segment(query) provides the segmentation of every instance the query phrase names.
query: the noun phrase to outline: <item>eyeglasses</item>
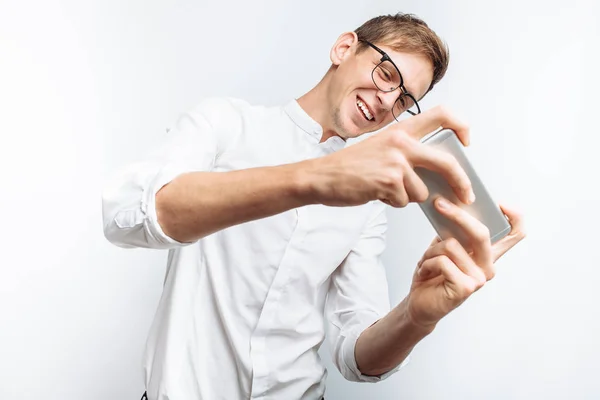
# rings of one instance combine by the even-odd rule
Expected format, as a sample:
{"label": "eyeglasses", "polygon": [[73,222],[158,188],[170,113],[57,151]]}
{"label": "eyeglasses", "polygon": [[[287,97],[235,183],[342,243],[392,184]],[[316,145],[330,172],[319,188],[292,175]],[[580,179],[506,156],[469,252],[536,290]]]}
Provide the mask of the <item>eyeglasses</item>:
{"label": "eyeglasses", "polygon": [[408,92],[404,86],[403,78],[398,68],[387,53],[368,41],[360,39],[358,40],[365,43],[381,54],[382,56],[378,65],[376,65],[371,74],[373,81],[378,89],[383,92],[391,92],[399,88],[401,92],[400,96],[396,100],[391,110],[394,118],[398,121],[401,114],[405,111],[414,116],[421,113],[420,107],[414,96]]}

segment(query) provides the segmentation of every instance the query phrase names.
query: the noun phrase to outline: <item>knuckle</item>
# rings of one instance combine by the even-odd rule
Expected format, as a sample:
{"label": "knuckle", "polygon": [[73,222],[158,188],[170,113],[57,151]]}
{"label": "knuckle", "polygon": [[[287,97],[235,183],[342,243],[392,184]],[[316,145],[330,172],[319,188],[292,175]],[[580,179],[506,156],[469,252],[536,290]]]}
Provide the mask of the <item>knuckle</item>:
{"label": "knuckle", "polygon": [[402,188],[403,187],[404,175],[401,169],[395,168],[394,169],[390,174],[391,183],[392,187],[394,190],[398,190]]}
{"label": "knuckle", "polygon": [[488,280],[488,279],[484,273],[480,273],[475,279],[475,283],[477,288],[478,289],[484,286]]}
{"label": "knuckle", "polygon": [[450,113],[450,112],[447,106],[443,105],[439,105],[434,108],[439,115],[444,117],[449,115]]}
{"label": "knuckle", "polygon": [[424,189],[418,190],[416,190],[412,197],[415,201],[420,203],[424,202],[428,199],[429,195],[429,193],[427,189],[425,187]]}
{"label": "knuckle", "polygon": [[398,171],[396,169],[392,169],[391,171],[386,174],[382,177],[381,182],[384,188],[391,191],[396,191],[398,188],[402,179],[402,174]]}
{"label": "knuckle", "polygon": [[479,279],[477,278],[473,278],[475,279],[469,279],[465,289],[466,289],[467,296],[469,296],[478,290],[485,282],[481,283]]}
{"label": "knuckle", "polygon": [[403,171],[407,170],[411,168],[410,164],[405,155],[399,152],[397,152],[393,160],[394,167]]}
{"label": "knuckle", "polygon": [[381,151],[382,159],[385,161],[392,160],[392,163],[398,155],[398,150],[395,148],[391,146],[384,146],[382,153]]}
{"label": "knuckle", "polygon": [[453,119],[454,121],[454,114],[450,107],[446,105],[439,105],[435,108],[438,114],[442,119],[447,120]]}
{"label": "knuckle", "polygon": [[408,136],[407,132],[403,129],[396,129],[392,131],[391,132],[389,136],[388,135],[389,144],[394,147],[398,147],[400,148],[404,147],[407,141]]}
{"label": "knuckle", "polygon": [[405,196],[401,196],[398,203],[401,208],[402,208],[406,207],[409,203],[409,201]]}
{"label": "knuckle", "polygon": [[390,146],[385,149],[382,154],[382,162],[388,166],[395,169],[396,168],[401,167],[407,163],[406,157],[403,151],[397,148]]}
{"label": "knuckle", "polygon": [[406,152],[410,152],[413,148],[419,144],[420,142],[411,136],[409,132],[404,131],[400,131],[402,132],[398,136],[397,134],[396,143],[397,147],[401,149]]}
{"label": "knuckle", "polygon": [[444,249],[450,253],[453,254],[457,253],[460,249],[461,246],[457,239],[453,237],[452,237],[447,240],[446,240],[444,245]]}
{"label": "knuckle", "polygon": [[446,255],[443,254],[443,255],[438,256],[436,261],[437,261],[440,267],[450,267],[452,263],[451,259]]}
{"label": "knuckle", "polygon": [[474,279],[470,279],[463,283],[460,287],[460,296],[464,299],[468,298],[471,295],[477,290],[477,286]]}
{"label": "knuckle", "polygon": [[381,181],[381,186],[382,186],[384,190],[383,189],[384,194],[386,194],[390,192],[396,192],[396,191],[398,187],[398,180],[394,175],[396,174],[391,174],[384,177]]}
{"label": "knuckle", "polygon": [[409,200],[406,194],[402,192],[398,191],[396,191],[393,196],[394,202],[398,207],[403,208],[405,207],[409,204]]}
{"label": "knuckle", "polygon": [[491,245],[490,232],[490,231],[488,227],[482,223],[481,222],[476,230],[475,235],[477,240],[482,243],[490,242]]}
{"label": "knuckle", "polygon": [[380,187],[384,193],[381,194],[385,196],[385,191],[386,192],[393,189],[394,181],[394,179],[388,174],[389,175],[385,175],[379,179],[379,183]]}
{"label": "knuckle", "polygon": [[493,279],[496,275],[496,269],[494,265],[491,265],[488,269],[487,276],[485,277],[488,281]]}
{"label": "knuckle", "polygon": [[452,254],[453,252],[452,244],[450,242],[451,239],[448,239],[443,241],[441,246],[443,254]]}
{"label": "knuckle", "polygon": [[473,284],[472,288],[473,290],[469,293],[472,294],[480,290],[485,284],[485,282],[483,282],[478,279],[474,280],[473,279]]}

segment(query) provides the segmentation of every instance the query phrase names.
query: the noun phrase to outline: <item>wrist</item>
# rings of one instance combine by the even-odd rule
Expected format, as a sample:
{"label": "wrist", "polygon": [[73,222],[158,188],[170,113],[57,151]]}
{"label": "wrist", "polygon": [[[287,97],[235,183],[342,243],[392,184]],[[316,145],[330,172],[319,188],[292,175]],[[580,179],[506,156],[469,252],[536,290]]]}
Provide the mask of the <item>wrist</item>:
{"label": "wrist", "polygon": [[411,328],[411,330],[423,336],[427,336],[429,334],[434,330],[436,326],[439,321],[433,322],[424,322],[417,318],[414,314],[414,312],[410,306],[410,294],[397,306],[402,324],[407,326]]}

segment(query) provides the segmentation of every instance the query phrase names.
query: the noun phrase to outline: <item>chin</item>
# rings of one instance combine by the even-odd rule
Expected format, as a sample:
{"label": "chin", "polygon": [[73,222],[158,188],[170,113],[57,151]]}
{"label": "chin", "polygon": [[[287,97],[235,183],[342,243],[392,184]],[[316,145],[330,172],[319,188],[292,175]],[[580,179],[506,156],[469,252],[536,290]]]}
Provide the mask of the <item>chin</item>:
{"label": "chin", "polygon": [[354,138],[359,136],[365,132],[361,131],[354,123],[351,119],[346,118],[342,118],[341,120],[336,121],[336,129],[339,135],[345,139]]}
{"label": "chin", "polygon": [[343,115],[341,117],[340,124],[342,129],[344,133],[347,138],[352,138],[357,137],[369,131],[366,128],[366,127],[358,125],[355,119],[355,111],[351,109],[349,113],[348,111]]}
{"label": "chin", "polygon": [[343,130],[346,137],[351,138],[359,136],[364,133],[365,133],[363,130],[356,126],[352,120],[348,118],[346,118],[345,120],[344,118]]}
{"label": "chin", "polygon": [[368,127],[363,127],[357,126],[353,119],[348,117],[344,119],[344,130],[348,138],[355,138],[367,133],[369,133],[377,130],[381,127],[373,125]]}

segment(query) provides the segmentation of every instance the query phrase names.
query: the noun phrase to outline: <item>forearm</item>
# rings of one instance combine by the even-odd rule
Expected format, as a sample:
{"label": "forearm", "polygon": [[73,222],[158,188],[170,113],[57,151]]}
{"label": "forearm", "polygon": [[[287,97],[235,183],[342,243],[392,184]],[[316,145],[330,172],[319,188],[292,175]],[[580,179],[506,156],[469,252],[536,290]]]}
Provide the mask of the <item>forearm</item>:
{"label": "forearm", "polygon": [[310,178],[307,166],[310,161],[272,167],[263,167],[227,172],[194,172],[183,174],[162,188],[156,195],[156,209],[158,221],[165,234],[180,242],[192,242],[210,234],[234,225],[278,214],[288,210],[317,202],[310,192]]}
{"label": "forearm", "polygon": [[407,299],[405,299],[387,315],[365,330],[357,340],[355,348],[355,356],[358,367],[363,375],[377,376],[386,373],[402,362],[410,353],[416,344],[433,331],[434,326],[428,327],[419,326],[412,321],[407,309]]}

